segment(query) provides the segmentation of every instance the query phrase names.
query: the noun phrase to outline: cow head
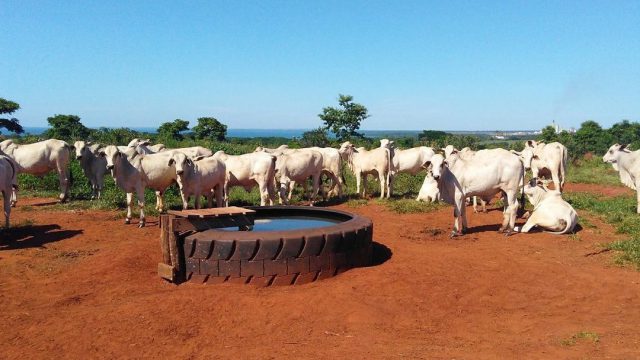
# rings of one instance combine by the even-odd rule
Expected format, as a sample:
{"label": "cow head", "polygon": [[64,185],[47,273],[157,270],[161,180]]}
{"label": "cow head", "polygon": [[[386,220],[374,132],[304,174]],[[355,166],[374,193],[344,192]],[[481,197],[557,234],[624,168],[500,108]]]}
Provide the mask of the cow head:
{"label": "cow head", "polygon": [[453,152],[457,151],[457,149],[452,145],[447,145],[447,146],[441,149],[444,153],[444,157],[446,158],[450,156]]}
{"label": "cow head", "polygon": [[168,167],[175,166],[176,175],[181,176],[193,166],[193,161],[188,157],[184,154],[179,152],[175,152],[171,157],[168,162]]}
{"label": "cow head", "polygon": [[107,163],[107,169],[109,170],[113,170],[119,158],[123,155],[116,146],[112,145],[110,145],[100,150],[99,155],[99,156],[104,157]]}
{"label": "cow head", "polygon": [[439,180],[444,172],[444,167],[448,167],[448,163],[446,159],[440,154],[434,154],[431,160],[426,162],[423,167],[427,168],[429,172],[435,180]]}
{"label": "cow head", "polygon": [[90,144],[89,143],[84,141],[75,141],[73,146],[75,150],[76,157],[78,160],[82,159],[82,157],[86,147]]}
{"label": "cow head", "polygon": [[538,144],[539,143],[534,140],[527,140],[525,143],[525,148],[535,148]]}
{"label": "cow head", "polygon": [[387,139],[380,139],[380,147],[383,148],[388,148],[389,150],[393,150],[395,147],[395,141]]}
{"label": "cow head", "polygon": [[539,159],[538,157],[534,152],[534,148],[526,146],[525,147],[522,152],[519,153],[519,157],[520,157],[523,163],[525,170],[527,170],[531,169],[532,163],[534,159]]}
{"label": "cow head", "polygon": [[618,144],[616,143],[610,147],[603,157],[603,161],[607,163],[616,164],[621,153],[629,153],[630,151],[625,144]]}
{"label": "cow head", "polygon": [[523,190],[529,201],[534,207],[537,206],[539,202],[543,199],[545,195],[549,190],[544,184],[543,182],[536,178],[532,178],[524,187]]}

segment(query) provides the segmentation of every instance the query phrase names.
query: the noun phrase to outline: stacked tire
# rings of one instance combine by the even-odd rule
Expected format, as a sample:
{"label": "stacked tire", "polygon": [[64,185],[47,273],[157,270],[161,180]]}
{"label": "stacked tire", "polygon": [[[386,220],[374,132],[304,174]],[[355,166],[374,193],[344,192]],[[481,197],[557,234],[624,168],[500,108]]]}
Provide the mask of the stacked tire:
{"label": "stacked tire", "polygon": [[213,229],[195,233],[184,237],[184,254],[187,280],[209,283],[232,282],[262,286],[303,284],[331,277],[352,268],[366,266],[371,263],[373,227],[371,220],[363,217],[336,210],[318,209],[312,210],[307,207],[272,207],[268,208],[255,208],[258,212],[263,211],[276,212],[280,210],[291,213],[322,212],[347,218],[348,220],[329,226],[298,230],[270,231],[225,231]]}

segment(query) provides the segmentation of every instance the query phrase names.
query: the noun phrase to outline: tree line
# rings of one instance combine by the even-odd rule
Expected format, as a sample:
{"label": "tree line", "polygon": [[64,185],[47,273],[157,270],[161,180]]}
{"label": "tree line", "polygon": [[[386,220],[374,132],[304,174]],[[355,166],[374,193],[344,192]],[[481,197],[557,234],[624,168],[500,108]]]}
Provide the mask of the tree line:
{"label": "tree line", "polygon": [[[293,147],[334,146],[348,140],[359,146],[377,147],[377,139],[368,138],[358,132],[363,121],[370,116],[366,107],[353,101],[353,96],[339,94],[337,107],[325,107],[318,116],[323,124],[316,129],[305,132],[300,138],[289,139],[281,138],[227,139],[227,126],[214,117],[199,117],[195,126],[189,129],[189,121],[181,119],[161,123],[155,134],[143,133],[127,128],[106,128],[91,129],[82,124],[80,116],[74,115],[55,115],[47,118],[50,128],[40,137],[61,139],[70,142],[77,140],[89,140],[110,144],[127,144],[132,138],[149,137],[155,142],[164,143],[171,148],[187,142],[232,143],[249,145],[254,144],[266,145],[287,142]],[[579,129],[574,133],[563,131],[558,134],[552,126],[544,127],[536,140],[547,142],[557,141],[567,146],[570,155],[574,160],[588,153],[602,155],[613,143],[628,144],[634,149],[640,148],[640,123],[623,120],[606,129],[602,128],[596,121],[589,120],[582,123]],[[474,135],[460,135],[434,130],[424,130],[418,136],[394,138],[396,145],[402,148],[406,148],[424,145],[439,148],[450,144],[460,149],[466,147],[476,150],[487,148],[501,147],[509,149],[521,150],[525,139],[531,137],[516,137],[508,141],[490,141]],[[24,131],[17,118],[4,118],[0,119],[0,128],[4,128],[19,135]],[[11,115],[21,108],[18,103],[0,97],[0,115]],[[22,141],[27,142],[36,141],[39,137],[23,136]]]}

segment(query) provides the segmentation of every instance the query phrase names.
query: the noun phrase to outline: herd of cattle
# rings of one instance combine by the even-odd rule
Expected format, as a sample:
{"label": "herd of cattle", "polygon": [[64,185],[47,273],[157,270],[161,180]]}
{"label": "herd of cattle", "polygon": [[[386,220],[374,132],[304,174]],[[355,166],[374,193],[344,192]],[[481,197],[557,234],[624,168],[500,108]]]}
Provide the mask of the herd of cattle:
{"label": "herd of cattle", "polygon": [[[312,188],[309,197],[312,206],[319,192],[323,198],[343,195],[345,190],[342,168],[344,163],[355,175],[357,193],[365,198],[367,175],[377,175],[380,185],[380,198],[392,196],[394,177],[399,173],[415,174],[426,168],[427,173],[417,199],[423,201],[442,201],[454,205],[454,224],[452,236],[462,234],[467,228],[465,201],[473,197],[475,211],[478,198],[486,212],[485,204],[498,194],[502,195],[504,208],[501,232],[528,231],[535,226],[558,234],[572,232],[577,222],[577,213],[562,197],[568,156],[566,147],[556,142],[548,144],[527,140],[523,152],[494,149],[475,151],[465,148],[457,151],[452,145],[439,150],[424,146],[403,150],[396,148],[393,141],[382,138],[380,147],[368,150],[345,141],[339,148],[317,148],[290,149],[286,144],[274,149],[258,147],[254,152],[240,155],[230,155],[222,151],[214,152],[201,146],[170,149],[161,144],[151,146],[149,140],[133,139],[127,146],[103,145],[77,140],[72,146],[61,140],[52,139],[30,144],[17,144],[10,140],[0,141],[0,190],[3,194],[5,219],[8,228],[10,209],[17,201],[17,173],[27,173],[40,176],[55,170],[59,176],[62,203],[68,199],[70,175],[69,165],[73,151],[92,187],[92,198],[100,198],[105,176],[110,173],[118,187],[126,193],[127,203],[126,224],[131,222],[134,193],[140,208],[140,228],[145,225],[144,190],[148,188],[156,192],[156,209],[164,212],[163,193],[174,183],[178,184],[185,210],[192,195],[195,199],[194,207],[199,208],[202,195],[207,197],[209,207],[214,206],[229,206],[229,187],[240,186],[249,191],[258,185],[261,206],[272,205],[278,196],[280,203],[288,204],[296,184],[302,185],[307,195],[307,181],[311,179]],[[632,152],[622,145],[615,144],[604,155],[603,160],[613,165],[625,185],[635,189],[640,175],[640,151]],[[523,206],[525,194],[535,208],[521,230],[514,226],[518,211]],[[330,186],[327,192],[321,181],[322,174],[330,180]],[[525,170],[532,170],[532,180],[525,184]],[[550,178],[553,184],[552,190],[540,178]],[[640,191],[638,197],[638,213],[640,213]]]}

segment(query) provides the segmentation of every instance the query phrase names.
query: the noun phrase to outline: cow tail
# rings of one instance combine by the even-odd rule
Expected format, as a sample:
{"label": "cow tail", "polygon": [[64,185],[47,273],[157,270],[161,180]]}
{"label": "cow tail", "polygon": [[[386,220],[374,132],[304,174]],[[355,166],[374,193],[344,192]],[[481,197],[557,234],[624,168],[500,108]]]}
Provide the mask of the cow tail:
{"label": "cow tail", "polygon": [[391,177],[392,169],[393,165],[391,157],[391,150],[387,148],[385,148],[386,150],[388,163],[387,182],[387,191],[389,191]]}
{"label": "cow tail", "polygon": [[563,146],[561,149],[562,149],[562,162],[560,170],[560,173],[562,178],[560,182],[562,188],[565,182],[565,174],[568,161],[568,156],[566,147]]}
{"label": "cow tail", "polygon": [[70,190],[73,184],[73,172],[71,168],[71,160],[73,152],[74,147],[65,142],[64,141],[64,146],[68,153],[69,164],[68,162],[69,169],[68,167],[69,173],[69,179],[68,189]]}

